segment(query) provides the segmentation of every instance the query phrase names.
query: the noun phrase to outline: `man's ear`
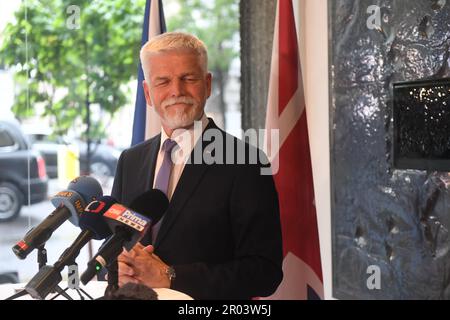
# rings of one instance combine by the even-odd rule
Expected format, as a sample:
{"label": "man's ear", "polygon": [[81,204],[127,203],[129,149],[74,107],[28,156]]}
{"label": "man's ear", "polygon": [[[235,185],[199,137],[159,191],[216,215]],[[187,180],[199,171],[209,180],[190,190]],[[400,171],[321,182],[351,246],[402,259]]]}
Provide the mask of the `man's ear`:
{"label": "man's ear", "polygon": [[211,96],[212,82],[212,73],[208,72],[206,76],[207,95],[207,99],[208,98]]}
{"label": "man's ear", "polygon": [[144,93],[147,105],[150,106],[152,106],[152,103],[150,95],[150,90],[147,82],[145,81],[147,80],[143,80],[142,84],[143,86]]}

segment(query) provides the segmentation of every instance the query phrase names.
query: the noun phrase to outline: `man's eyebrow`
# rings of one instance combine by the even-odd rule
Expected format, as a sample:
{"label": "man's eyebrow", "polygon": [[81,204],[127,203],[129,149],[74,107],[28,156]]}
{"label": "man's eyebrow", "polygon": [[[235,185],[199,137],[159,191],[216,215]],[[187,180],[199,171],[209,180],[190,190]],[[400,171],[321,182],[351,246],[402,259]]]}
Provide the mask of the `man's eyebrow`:
{"label": "man's eyebrow", "polygon": [[199,75],[197,73],[193,72],[187,72],[182,74],[181,73],[181,77],[185,77],[190,76],[198,77]]}

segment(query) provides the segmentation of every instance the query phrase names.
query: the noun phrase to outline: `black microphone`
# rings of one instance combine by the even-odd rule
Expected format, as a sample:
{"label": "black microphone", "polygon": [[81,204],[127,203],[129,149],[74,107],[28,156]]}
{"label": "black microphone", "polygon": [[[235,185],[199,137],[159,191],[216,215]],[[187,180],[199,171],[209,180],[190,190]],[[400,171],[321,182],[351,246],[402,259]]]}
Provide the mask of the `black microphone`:
{"label": "black microphone", "polygon": [[111,206],[117,202],[114,198],[105,195],[98,200],[91,202],[80,216],[79,220],[79,224],[82,231],[72,244],[65,250],[56,263],[52,266],[44,266],[30,281],[24,289],[34,298],[39,299],[44,299],[49,293],[53,291],[60,281],[62,280],[61,273],[65,266],[75,264],[75,258],[79,255],[81,248],[85,246],[91,239],[101,240],[106,238],[111,235],[111,231],[105,220],[103,219],[103,215]]}
{"label": "black microphone", "polygon": [[51,200],[56,209],[37,226],[28,231],[24,238],[18,242],[12,249],[18,258],[24,259],[36,248],[43,246],[57,228],[68,219],[75,225],[78,226],[79,215],[83,212],[86,204],[102,196],[103,194],[102,189],[98,181],[91,177],[87,176],[80,176],[69,183],[67,190],[62,191],[55,195]]}
{"label": "black microphone", "polygon": [[[152,225],[156,224],[161,218],[167,209],[169,203],[165,194],[157,189],[153,189],[144,193],[135,199],[130,206],[132,210],[118,204],[112,206],[104,215],[109,226],[114,233],[103,245],[93,259],[89,261],[87,270],[81,275],[80,280],[85,285],[101,270],[106,266],[111,266],[113,270],[112,274],[108,273],[108,283],[116,286],[117,280],[117,266],[114,260],[119,256],[123,249],[131,250]],[[139,209],[139,213],[133,212],[134,208]]]}
{"label": "black microphone", "polygon": [[[169,202],[165,194],[158,189],[154,189],[144,193],[139,196],[132,201],[130,208],[138,212],[155,212],[148,215],[152,220],[149,230],[143,232],[139,239],[142,244],[144,239],[151,238],[151,227],[160,221],[160,219],[167,209]],[[116,258],[115,258],[106,265],[108,277],[107,279],[108,285],[105,291],[105,295],[112,295],[119,288],[118,283],[118,263]],[[136,241],[132,241],[128,245],[124,245],[129,251],[136,243]],[[148,199],[153,198],[151,202]],[[101,268],[98,265],[97,268]]]}

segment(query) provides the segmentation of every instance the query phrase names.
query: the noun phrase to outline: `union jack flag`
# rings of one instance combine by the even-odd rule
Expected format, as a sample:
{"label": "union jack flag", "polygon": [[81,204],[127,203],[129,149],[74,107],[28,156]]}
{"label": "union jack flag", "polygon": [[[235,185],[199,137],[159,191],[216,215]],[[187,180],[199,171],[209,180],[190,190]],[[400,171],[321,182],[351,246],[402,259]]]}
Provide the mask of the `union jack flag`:
{"label": "union jack flag", "polygon": [[278,170],[273,174],[279,196],[283,241],[283,266],[284,278],[278,289],[269,299],[323,299],[324,293],[316,210],[314,200],[314,190],[307,121],[300,59],[292,0],[278,0],[274,35],[266,123],[267,132],[272,129],[279,129],[279,150],[271,150],[268,145],[268,154],[272,162],[272,167]]}

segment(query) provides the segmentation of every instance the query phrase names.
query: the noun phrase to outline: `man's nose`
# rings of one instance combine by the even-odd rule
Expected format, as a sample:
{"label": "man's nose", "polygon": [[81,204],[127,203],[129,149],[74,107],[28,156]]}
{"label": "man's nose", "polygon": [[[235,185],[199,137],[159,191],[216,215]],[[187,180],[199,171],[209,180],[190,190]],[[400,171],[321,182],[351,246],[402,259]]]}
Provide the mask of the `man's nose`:
{"label": "man's nose", "polygon": [[173,81],[172,80],[171,85],[170,92],[171,96],[176,97],[183,96],[184,94],[184,86],[183,81],[179,80],[181,79],[177,79]]}

